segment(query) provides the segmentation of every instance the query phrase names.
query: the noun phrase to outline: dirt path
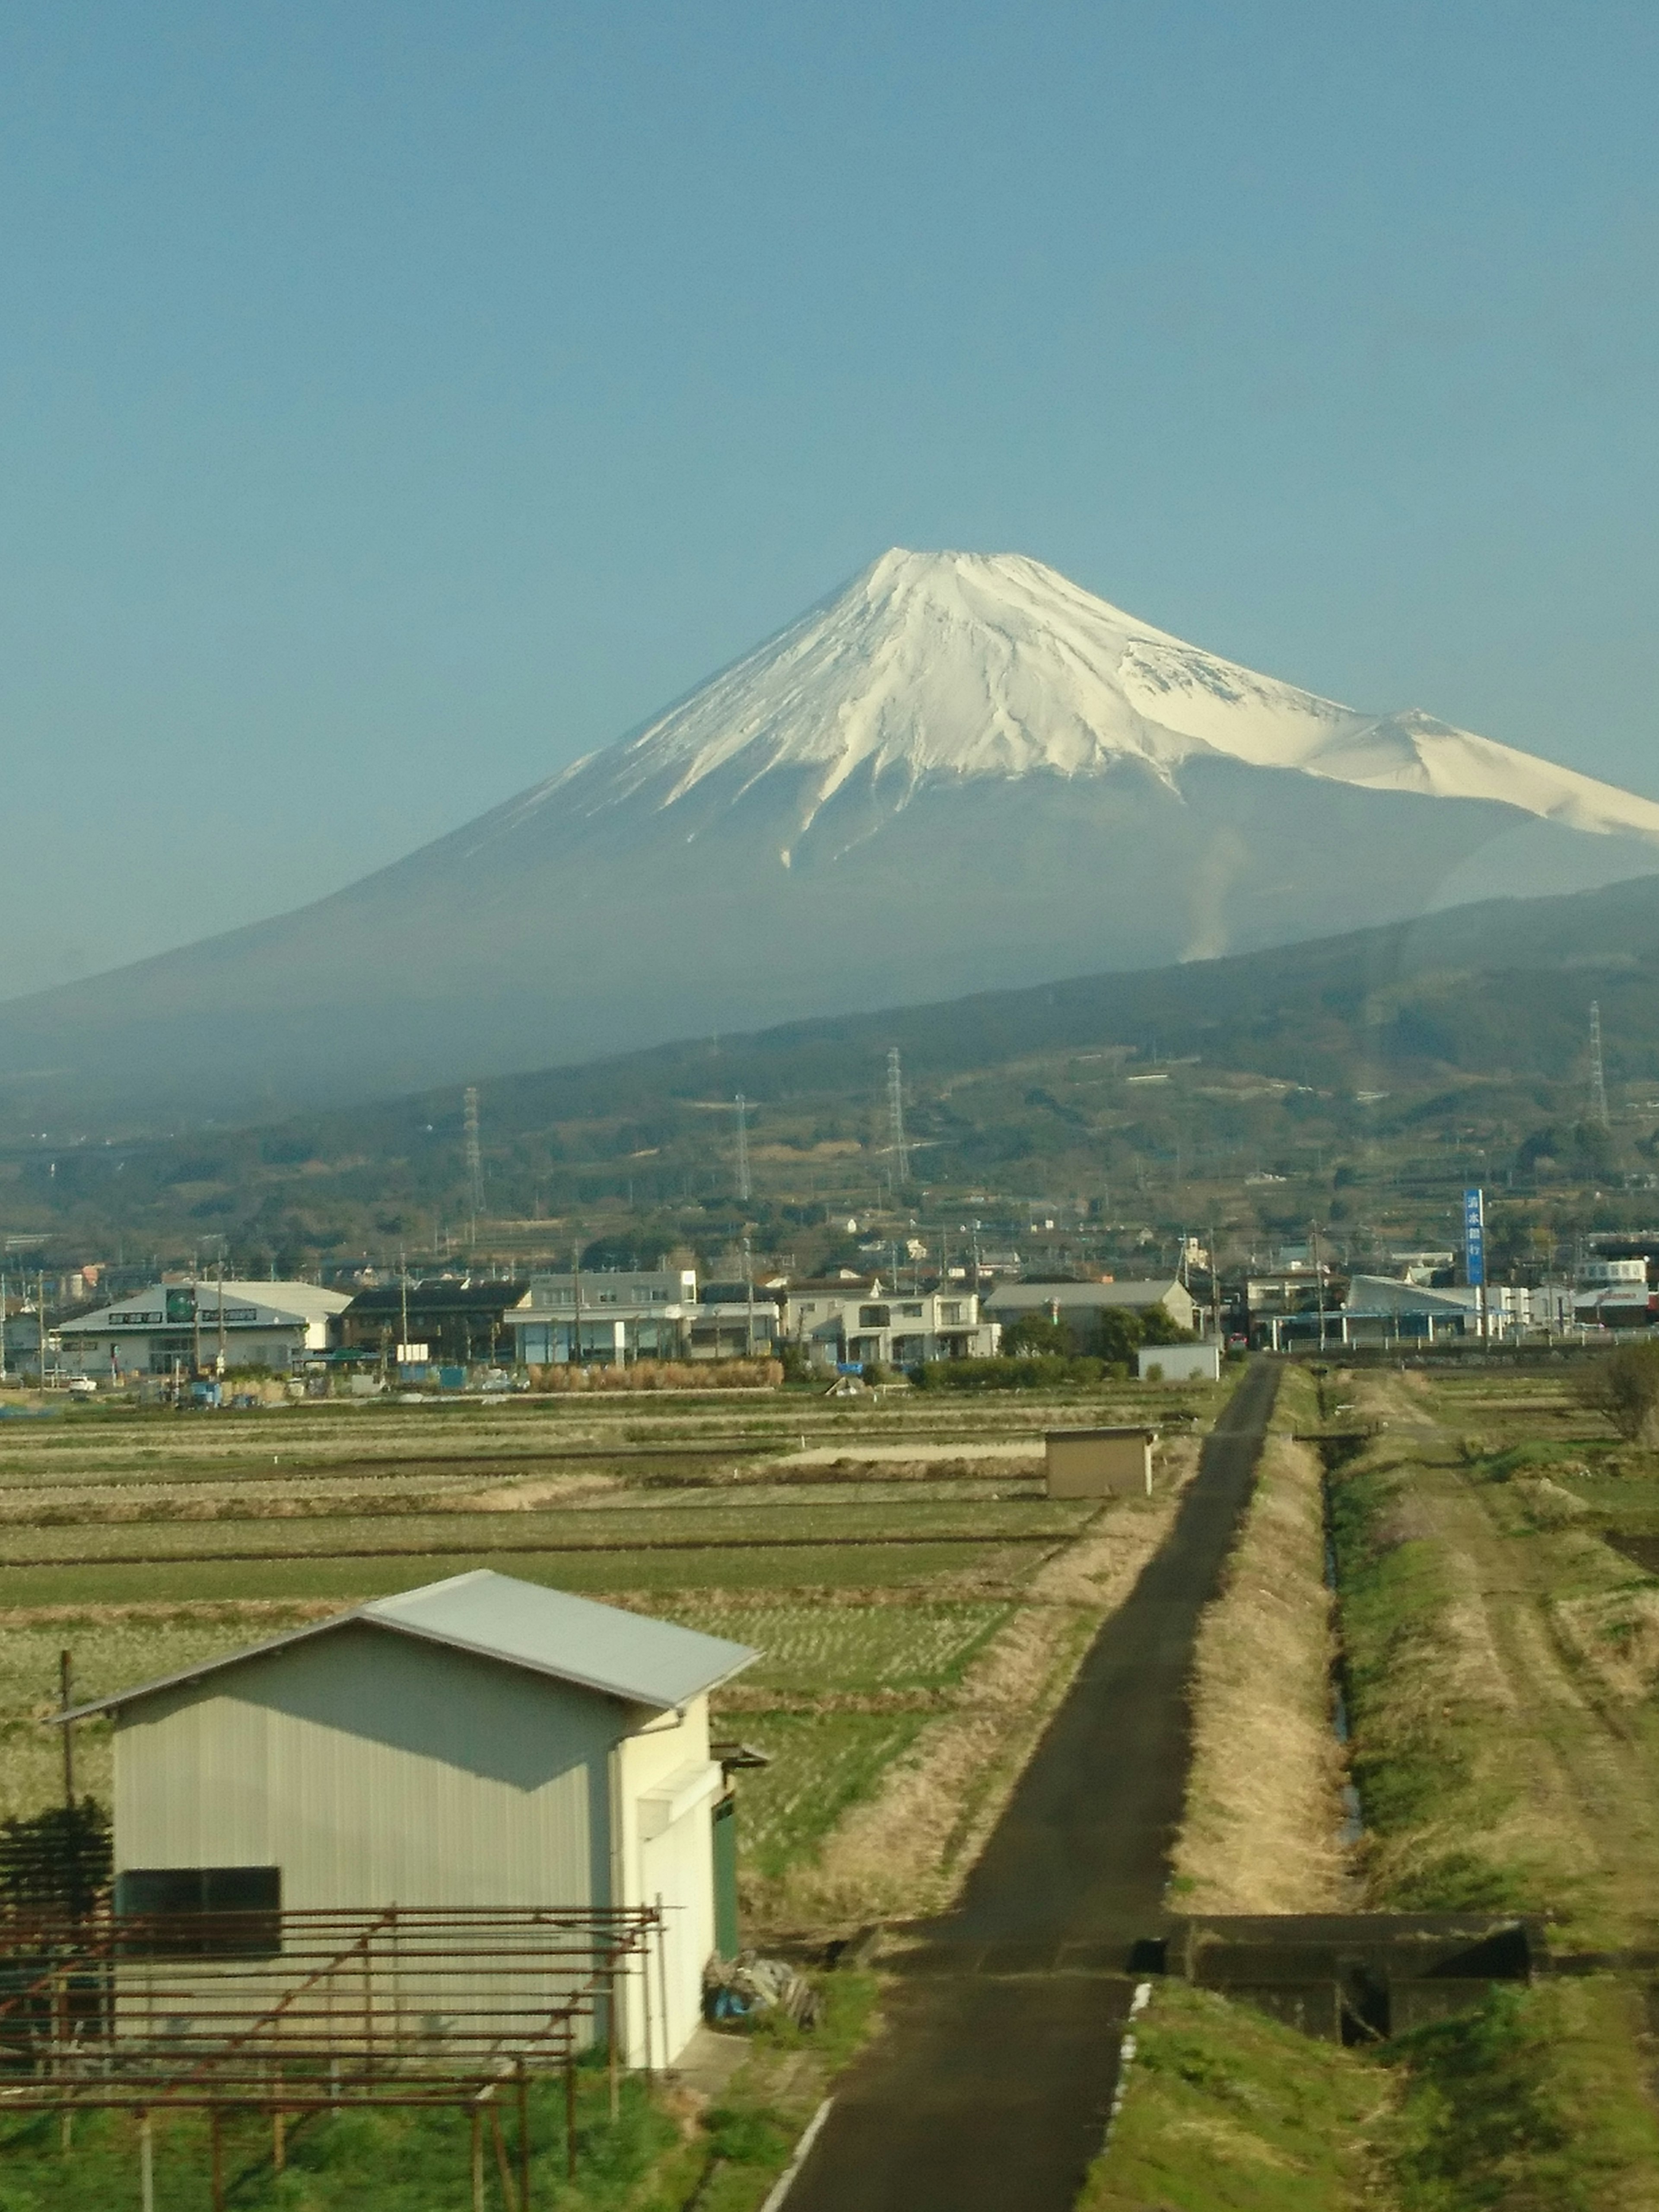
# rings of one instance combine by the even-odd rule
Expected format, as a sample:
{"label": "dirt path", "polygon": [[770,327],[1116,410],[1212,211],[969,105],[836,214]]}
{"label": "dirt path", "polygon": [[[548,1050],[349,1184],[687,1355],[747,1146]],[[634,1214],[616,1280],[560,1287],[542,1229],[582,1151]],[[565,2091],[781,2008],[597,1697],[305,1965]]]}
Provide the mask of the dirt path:
{"label": "dirt path", "polygon": [[1126,1973],[1131,1944],[1161,1928],[1169,1849],[1181,1816],[1188,1760],[1187,1682],[1198,1617],[1213,1592],[1249,1487],[1278,1378],[1264,1364],[1244,1379],[1204,1447],[1200,1466],[1169,1539],[1099,1634],[951,1914],[918,1931],[884,2006],[887,2030],[848,2077],[789,2201],[789,2212],[1069,2212],[1102,2140],[1131,1985]]}

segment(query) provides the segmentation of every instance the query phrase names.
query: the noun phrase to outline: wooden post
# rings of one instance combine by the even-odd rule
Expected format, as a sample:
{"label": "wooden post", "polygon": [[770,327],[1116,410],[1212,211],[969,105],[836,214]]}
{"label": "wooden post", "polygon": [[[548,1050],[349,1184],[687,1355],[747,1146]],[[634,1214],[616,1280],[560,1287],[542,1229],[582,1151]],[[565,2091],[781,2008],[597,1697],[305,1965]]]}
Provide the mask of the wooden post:
{"label": "wooden post", "polygon": [[483,2155],[481,2108],[476,2100],[471,2103],[471,2163],[472,2212],[484,2212]]}
{"label": "wooden post", "polygon": [[663,2069],[665,2073],[669,2069],[672,2053],[670,2036],[669,2000],[666,1951],[666,1921],[664,1912],[662,1894],[658,1893],[656,1901],[658,1917],[658,1961],[661,2018]]}
{"label": "wooden post", "polygon": [[609,2110],[611,2121],[614,2124],[619,2119],[619,2048],[617,2008],[617,1978],[613,1958],[608,1977],[608,2000],[607,2004]]}
{"label": "wooden post", "polygon": [[575,2062],[574,2047],[567,2050],[565,2069],[565,2112],[567,2146],[566,2164],[568,2179],[574,2180],[577,2163],[576,2128],[577,2105]]}
{"label": "wooden post", "polygon": [[279,2107],[272,2112],[273,2171],[280,2175],[285,2169],[285,2114]]}
{"label": "wooden post", "polygon": [[150,2113],[146,2110],[139,2113],[139,2154],[141,2212],[155,2212],[153,2123]]}
{"label": "wooden post", "polygon": [[213,2212],[225,2212],[223,2171],[223,2152],[221,2109],[216,2103],[210,2107],[210,2179]]}
{"label": "wooden post", "polygon": [[524,2057],[520,2055],[515,2062],[520,2199],[520,2212],[530,2212],[530,2129],[527,2076]]}

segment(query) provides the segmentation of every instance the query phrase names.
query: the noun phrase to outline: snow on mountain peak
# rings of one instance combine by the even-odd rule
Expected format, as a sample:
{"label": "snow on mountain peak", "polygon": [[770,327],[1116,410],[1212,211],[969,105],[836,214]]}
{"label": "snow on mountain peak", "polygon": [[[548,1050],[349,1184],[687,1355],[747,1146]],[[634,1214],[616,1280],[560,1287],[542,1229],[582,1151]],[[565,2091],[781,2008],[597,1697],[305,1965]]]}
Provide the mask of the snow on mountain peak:
{"label": "snow on mountain peak", "polygon": [[1584,830],[1659,839],[1659,805],[1413,712],[1376,717],[1261,675],[1141,622],[1029,556],[894,550],[629,738],[555,781],[585,814],[647,793],[656,807],[673,806],[716,774],[730,770],[738,792],[787,771],[796,842],[852,777],[866,778],[900,806],[924,783],[963,778],[1096,777],[1134,760],[1176,791],[1182,763],[1205,755],[1378,789],[1495,801]]}

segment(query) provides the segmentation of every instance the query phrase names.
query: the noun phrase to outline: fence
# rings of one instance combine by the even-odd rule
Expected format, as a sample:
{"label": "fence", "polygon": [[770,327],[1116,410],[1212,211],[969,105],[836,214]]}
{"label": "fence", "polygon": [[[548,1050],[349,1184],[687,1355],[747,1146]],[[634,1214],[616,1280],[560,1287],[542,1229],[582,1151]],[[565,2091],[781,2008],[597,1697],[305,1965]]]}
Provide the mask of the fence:
{"label": "fence", "polygon": [[532,2075],[565,2075],[567,2158],[574,2165],[575,2059],[602,2041],[607,2052],[613,2118],[617,2106],[622,2011],[638,2005],[649,2053],[653,2014],[663,2006],[662,1913],[654,1908],[570,1910],[511,1907],[115,1914],[106,1906],[86,1917],[22,1911],[0,1917],[0,2114],[57,2112],[67,2151],[76,2111],[123,2111],[137,2116],[141,2203],[154,2206],[152,2117],[165,2111],[199,2110],[208,2116],[213,2212],[223,2209],[222,2121],[231,2110],[269,2116],[274,2169],[283,2168],[287,2125],[297,2118],[366,2107],[446,2107],[470,2113],[474,2205],[483,2204],[483,2132],[488,2119],[505,2185],[510,2167],[499,2113],[504,2091],[517,2098],[518,2208],[531,2212],[527,2087]]}

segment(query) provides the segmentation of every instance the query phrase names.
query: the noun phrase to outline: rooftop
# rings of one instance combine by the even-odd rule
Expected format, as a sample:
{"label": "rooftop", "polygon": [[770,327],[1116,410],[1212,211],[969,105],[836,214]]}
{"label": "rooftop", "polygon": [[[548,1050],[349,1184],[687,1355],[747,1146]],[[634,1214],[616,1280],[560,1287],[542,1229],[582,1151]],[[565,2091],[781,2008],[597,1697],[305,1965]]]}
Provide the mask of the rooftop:
{"label": "rooftop", "polygon": [[477,1570],[362,1605],[281,1638],[112,1694],[62,1717],[75,1718],[112,1711],[353,1624],[363,1624],[445,1645],[659,1711],[673,1710],[742,1671],[758,1656],[749,1647],[486,1570]]}

